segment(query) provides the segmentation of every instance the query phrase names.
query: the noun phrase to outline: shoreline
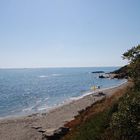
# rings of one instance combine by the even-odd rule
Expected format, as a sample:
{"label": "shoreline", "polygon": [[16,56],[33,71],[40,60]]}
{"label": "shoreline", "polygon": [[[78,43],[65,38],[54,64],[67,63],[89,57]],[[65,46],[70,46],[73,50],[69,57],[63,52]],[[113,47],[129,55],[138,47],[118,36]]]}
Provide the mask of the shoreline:
{"label": "shoreline", "polygon": [[118,84],[118,85],[105,88],[97,89],[94,91],[87,91],[83,94],[79,96],[75,97],[71,97],[68,99],[64,101],[63,102],[56,105],[52,107],[45,108],[42,110],[36,112],[28,113],[22,113],[13,115],[3,116],[5,117],[0,117],[0,121],[3,120],[16,119],[24,117],[32,116],[32,115],[34,116],[40,114],[47,113],[45,114],[49,113],[49,112],[54,110],[58,108],[66,105],[71,103],[71,102],[79,100],[85,97],[93,94],[93,95],[99,92],[103,92],[104,90],[108,90],[119,87],[120,86],[128,82],[127,79],[123,79],[126,80],[120,84]]}
{"label": "shoreline", "polygon": [[86,95],[82,98],[75,100],[73,100],[70,102],[57,107],[55,109],[51,110],[48,112],[32,114],[32,115],[25,116],[13,118],[4,119],[0,120],[0,126],[1,124],[0,130],[0,134],[2,139],[5,140],[9,140],[13,139],[14,140],[19,140],[21,137],[22,139],[23,140],[32,140],[36,139],[41,140],[44,135],[50,135],[54,134],[55,131],[62,127],[68,122],[74,119],[74,117],[78,115],[80,111],[85,109],[95,103],[103,99],[105,96],[96,96],[96,93],[101,92],[105,93],[106,96],[107,98],[113,95],[117,91],[121,89],[126,87],[128,84],[128,82],[126,82],[116,87],[113,87],[111,88],[98,91],[92,94]]}

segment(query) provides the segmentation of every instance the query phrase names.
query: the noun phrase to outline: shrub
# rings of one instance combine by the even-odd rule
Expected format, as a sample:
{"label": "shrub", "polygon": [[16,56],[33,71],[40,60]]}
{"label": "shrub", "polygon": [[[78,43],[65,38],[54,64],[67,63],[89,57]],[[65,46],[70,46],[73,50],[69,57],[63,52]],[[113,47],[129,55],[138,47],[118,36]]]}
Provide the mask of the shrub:
{"label": "shrub", "polygon": [[110,128],[113,133],[113,134],[116,139],[123,140],[138,140],[140,136],[140,92],[136,91],[138,92],[130,92],[125,95],[121,100],[119,103],[118,107],[118,111],[112,115],[112,119],[110,124]]}

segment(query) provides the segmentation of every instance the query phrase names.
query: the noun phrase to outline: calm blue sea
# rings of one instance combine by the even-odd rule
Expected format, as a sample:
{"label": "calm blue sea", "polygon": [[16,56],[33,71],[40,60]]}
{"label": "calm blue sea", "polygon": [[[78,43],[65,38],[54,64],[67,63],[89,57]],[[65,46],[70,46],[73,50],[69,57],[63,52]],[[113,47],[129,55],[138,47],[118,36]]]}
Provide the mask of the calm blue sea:
{"label": "calm blue sea", "polygon": [[100,85],[102,89],[103,88],[106,88],[114,86],[121,84],[125,80],[111,79],[113,80],[107,79],[100,79],[98,78],[99,74],[93,74],[90,72],[100,70],[102,71],[109,72],[114,70],[118,68],[116,67],[100,67],[96,68],[94,67],[92,68],[55,68],[21,69],[0,69],[0,117],[3,117],[17,115],[22,115],[34,113],[50,109],[62,103],[71,99],[71,98],[81,96],[87,92],[91,90],[89,89],[94,85]]}

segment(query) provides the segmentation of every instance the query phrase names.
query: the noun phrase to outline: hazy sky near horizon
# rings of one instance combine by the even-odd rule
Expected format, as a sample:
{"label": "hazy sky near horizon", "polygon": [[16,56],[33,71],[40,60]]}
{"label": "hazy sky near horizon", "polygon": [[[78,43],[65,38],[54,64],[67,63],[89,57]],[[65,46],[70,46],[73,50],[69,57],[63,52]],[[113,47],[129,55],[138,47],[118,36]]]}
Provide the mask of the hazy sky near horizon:
{"label": "hazy sky near horizon", "polygon": [[39,67],[76,67],[99,66],[118,66],[126,64],[126,61],[122,60],[121,56],[123,52],[136,45],[140,43],[140,7],[140,0],[0,0],[0,68],[10,68]]}

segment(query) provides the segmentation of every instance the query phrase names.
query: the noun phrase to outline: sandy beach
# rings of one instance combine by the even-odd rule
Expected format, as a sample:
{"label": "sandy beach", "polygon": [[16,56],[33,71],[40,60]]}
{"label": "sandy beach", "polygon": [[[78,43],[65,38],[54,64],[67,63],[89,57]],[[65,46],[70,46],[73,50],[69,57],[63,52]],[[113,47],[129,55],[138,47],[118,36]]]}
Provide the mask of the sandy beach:
{"label": "sandy beach", "polygon": [[74,100],[68,103],[58,107],[46,113],[41,113],[30,115],[31,116],[12,118],[4,119],[0,120],[0,139],[3,140],[40,140],[44,139],[44,136],[47,135],[51,135],[57,130],[61,127],[62,127],[68,122],[74,119],[75,116],[79,114],[78,113],[79,111],[84,109],[96,102],[103,99],[106,96],[108,98],[114,94],[115,94],[115,92],[127,87],[129,83],[125,83],[119,86],[108,89],[103,89],[102,92],[106,95],[104,96],[97,96],[99,91],[95,92],[97,93],[90,94],[76,100]]}

